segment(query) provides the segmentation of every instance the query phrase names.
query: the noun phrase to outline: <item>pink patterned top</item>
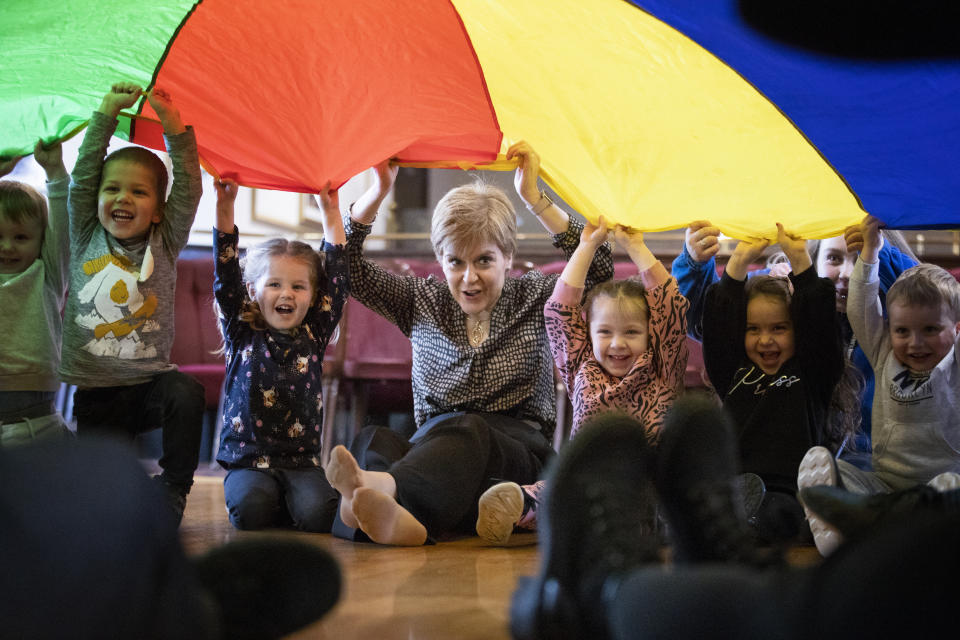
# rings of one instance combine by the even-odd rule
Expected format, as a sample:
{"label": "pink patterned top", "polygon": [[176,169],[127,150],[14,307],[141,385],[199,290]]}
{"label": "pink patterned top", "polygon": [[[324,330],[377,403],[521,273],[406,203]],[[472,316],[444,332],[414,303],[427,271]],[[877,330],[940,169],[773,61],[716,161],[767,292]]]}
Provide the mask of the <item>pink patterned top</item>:
{"label": "pink patterned top", "polygon": [[607,373],[593,356],[589,328],[582,314],[582,288],[574,288],[559,280],[544,309],[547,332],[554,361],[570,393],[573,408],[572,435],[576,434],[584,422],[594,415],[611,410],[626,412],[639,420],[653,441],[657,439],[665,414],[683,388],[688,352],[686,341],[686,313],[689,303],[680,293],[676,282],[660,262],[638,275],[646,288],[646,298],[649,309],[649,350],[636,361],[628,374],[619,379]]}

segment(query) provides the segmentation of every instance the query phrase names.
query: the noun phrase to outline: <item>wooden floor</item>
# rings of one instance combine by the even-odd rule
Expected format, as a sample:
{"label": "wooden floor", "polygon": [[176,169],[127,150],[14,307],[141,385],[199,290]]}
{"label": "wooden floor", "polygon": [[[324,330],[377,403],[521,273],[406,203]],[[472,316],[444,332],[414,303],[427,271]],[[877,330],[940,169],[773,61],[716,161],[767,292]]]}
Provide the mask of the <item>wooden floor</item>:
{"label": "wooden floor", "polygon": [[256,536],[287,536],[311,542],[329,550],[340,562],[344,577],[345,590],[337,607],[321,621],[291,636],[297,639],[393,639],[424,640],[444,638],[498,640],[510,638],[507,623],[510,597],[518,576],[535,574],[537,559],[536,535],[532,534],[515,535],[508,548],[488,546],[477,537],[413,548],[395,548],[345,541],[326,534],[308,534],[289,531],[251,532],[238,531],[230,525],[225,510],[221,476],[196,476],[180,530],[182,542],[188,554],[195,554],[228,541]]}
{"label": "wooden floor", "polygon": [[[510,598],[518,577],[535,574],[538,560],[535,534],[514,535],[509,548],[489,546],[476,537],[415,548],[395,548],[346,541],[324,534],[308,534],[289,531],[240,532],[230,525],[225,510],[221,474],[196,476],[180,531],[187,554],[196,554],[231,540],[257,536],[289,536],[327,548],[339,561],[344,575],[345,588],[338,606],[321,621],[291,636],[297,639],[388,639],[425,640],[444,638],[495,640],[508,639],[508,615]],[[814,547],[794,549],[789,558],[792,564],[802,565],[820,561]]]}

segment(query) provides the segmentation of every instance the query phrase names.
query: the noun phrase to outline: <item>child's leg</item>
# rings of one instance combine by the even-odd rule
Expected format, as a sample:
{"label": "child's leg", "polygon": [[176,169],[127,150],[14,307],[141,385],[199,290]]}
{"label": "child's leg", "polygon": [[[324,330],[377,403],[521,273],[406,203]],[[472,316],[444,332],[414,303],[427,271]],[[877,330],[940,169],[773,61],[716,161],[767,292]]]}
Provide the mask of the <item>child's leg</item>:
{"label": "child's leg", "polygon": [[269,470],[247,469],[231,469],[224,478],[224,495],[230,521],[235,528],[242,530],[259,530],[279,524],[285,515],[283,507],[283,493],[280,481],[274,477],[274,472]]}
{"label": "child's leg", "polygon": [[328,482],[321,467],[277,470],[277,474],[283,484],[286,507],[293,521],[293,526],[299,530],[317,533],[329,533],[336,513],[339,500],[338,493]]}
{"label": "child's leg", "polygon": [[193,476],[198,464],[205,399],[203,386],[195,379],[178,371],[171,371],[158,376],[151,382],[142,413],[141,431],[162,428],[162,455],[158,463],[163,470],[160,477],[161,481],[177,490],[185,497],[193,483]]}
{"label": "child's leg", "polygon": [[361,487],[372,488],[385,494],[392,499],[396,499],[396,484],[393,478],[389,473],[378,471],[368,471],[361,469],[352,454],[343,445],[338,445],[331,453],[330,460],[325,471],[326,477],[332,487],[340,493],[340,517],[347,526],[353,528],[359,528],[359,523],[354,514],[353,508],[354,492]]}

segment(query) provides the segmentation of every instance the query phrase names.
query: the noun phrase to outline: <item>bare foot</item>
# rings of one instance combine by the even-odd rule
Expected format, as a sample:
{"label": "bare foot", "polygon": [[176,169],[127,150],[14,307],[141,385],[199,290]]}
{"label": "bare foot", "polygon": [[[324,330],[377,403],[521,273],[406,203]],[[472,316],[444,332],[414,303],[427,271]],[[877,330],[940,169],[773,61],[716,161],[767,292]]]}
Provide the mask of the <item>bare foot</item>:
{"label": "bare foot", "polygon": [[392,497],[378,490],[365,487],[360,487],[355,490],[352,501],[353,514],[359,523],[359,528],[376,543],[403,546],[420,546],[426,542],[427,534],[425,527]]}
{"label": "bare foot", "polygon": [[352,454],[342,445],[337,445],[332,451],[325,472],[328,481],[341,495],[340,508],[340,516],[345,525],[352,528],[358,528],[359,524],[353,513],[352,503],[356,489],[362,485],[362,471]]}

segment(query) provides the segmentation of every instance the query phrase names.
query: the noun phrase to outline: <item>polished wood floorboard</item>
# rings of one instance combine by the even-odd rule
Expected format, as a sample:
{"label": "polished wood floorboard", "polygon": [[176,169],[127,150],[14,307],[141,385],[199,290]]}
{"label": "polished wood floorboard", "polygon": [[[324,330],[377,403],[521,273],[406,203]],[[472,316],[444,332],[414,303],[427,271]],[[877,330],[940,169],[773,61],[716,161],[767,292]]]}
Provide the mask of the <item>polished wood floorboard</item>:
{"label": "polished wood floorboard", "polygon": [[[327,548],[339,561],[344,577],[344,590],[339,603],[323,620],[290,636],[295,639],[380,640],[400,639],[413,640],[449,639],[505,640],[509,638],[508,623],[509,602],[518,577],[536,573],[538,559],[535,534],[514,535],[509,547],[488,546],[476,537],[413,548],[396,548],[344,541],[325,534],[310,534],[288,531],[246,532],[236,530],[229,523],[225,510],[221,474],[196,477],[180,530],[182,542],[188,554],[196,554],[231,540],[260,536],[286,536]],[[814,547],[802,547],[790,551],[791,564],[804,565],[820,561]]]}

